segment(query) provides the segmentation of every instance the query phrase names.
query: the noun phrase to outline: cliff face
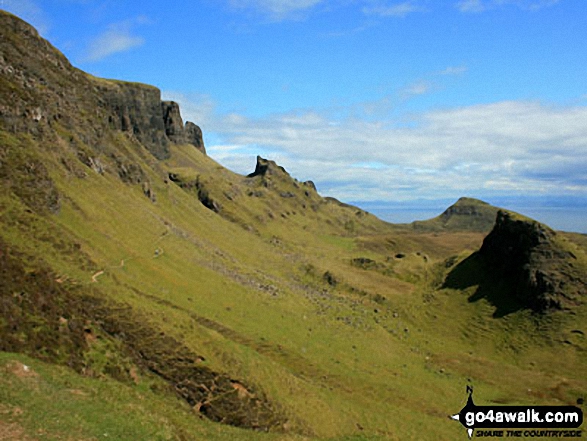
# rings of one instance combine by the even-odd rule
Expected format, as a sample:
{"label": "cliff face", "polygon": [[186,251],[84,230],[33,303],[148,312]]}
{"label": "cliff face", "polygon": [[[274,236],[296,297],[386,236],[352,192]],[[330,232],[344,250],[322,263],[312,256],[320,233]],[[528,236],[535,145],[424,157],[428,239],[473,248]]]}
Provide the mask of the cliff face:
{"label": "cliff face", "polygon": [[113,130],[123,132],[139,141],[158,159],[169,158],[169,143],[189,143],[205,153],[200,129],[191,122],[184,127],[177,104],[162,102],[160,92],[157,88],[142,84],[106,80],[95,78],[73,67],[61,53],[39,36],[35,29],[11,14],[1,13],[0,18],[0,73],[1,77],[0,98],[0,120],[4,127],[13,133],[26,132],[36,137],[41,137],[59,128],[74,134],[83,142],[96,150],[100,150],[105,134]]}
{"label": "cliff face", "polygon": [[193,145],[204,154],[206,153],[204,145],[202,131],[197,125],[189,121],[187,121],[184,126],[181,116],[179,106],[176,102],[170,101],[162,101],[161,106],[162,114],[165,127],[165,132],[168,138],[173,142],[179,144],[191,144]]}
{"label": "cliff face", "polygon": [[119,130],[131,133],[158,159],[165,159],[169,157],[169,149],[168,145],[171,140],[166,135],[164,120],[161,111],[161,97],[158,89],[142,85],[122,83],[114,86],[107,85],[98,89],[99,94],[98,99],[103,98],[103,107],[107,112],[110,129]]}
{"label": "cliff face", "polygon": [[580,302],[587,286],[584,274],[576,257],[552,229],[538,222],[518,217],[503,211],[499,211],[494,228],[485,239],[478,255],[485,261],[495,277],[499,277],[508,281],[514,295],[518,301],[536,311],[544,311],[550,309],[560,309],[574,305]]}

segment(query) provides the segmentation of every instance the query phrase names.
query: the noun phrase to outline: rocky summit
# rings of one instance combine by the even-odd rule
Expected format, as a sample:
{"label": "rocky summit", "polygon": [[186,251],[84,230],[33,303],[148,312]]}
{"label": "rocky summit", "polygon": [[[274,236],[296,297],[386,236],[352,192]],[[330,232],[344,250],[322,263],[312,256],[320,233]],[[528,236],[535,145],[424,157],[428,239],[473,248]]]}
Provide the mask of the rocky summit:
{"label": "rocky summit", "polygon": [[76,68],[29,24],[0,10],[0,440],[63,439],[261,441],[433,440],[465,438],[462,426],[447,417],[463,407],[466,386],[474,385],[476,402],[584,406],[587,377],[586,303],[587,241],[583,235],[557,232],[535,221],[470,198],[462,198],[434,219],[409,225],[392,225],[357,207],[323,195],[312,181],[301,182],[272,160],[258,157],[248,177],[229,171],[206,154],[199,122],[184,122],[177,102],[163,101],[157,87],[94,77]]}

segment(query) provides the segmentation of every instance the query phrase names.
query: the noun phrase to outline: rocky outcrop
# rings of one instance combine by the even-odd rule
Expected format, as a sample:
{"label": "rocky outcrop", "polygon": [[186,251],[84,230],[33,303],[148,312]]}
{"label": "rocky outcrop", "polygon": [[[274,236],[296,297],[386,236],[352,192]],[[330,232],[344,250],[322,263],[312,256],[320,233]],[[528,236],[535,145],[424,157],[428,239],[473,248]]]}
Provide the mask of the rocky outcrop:
{"label": "rocky outcrop", "polygon": [[255,170],[255,171],[247,176],[251,178],[258,176],[276,175],[274,174],[282,175],[284,174],[288,176],[290,175],[287,172],[283,167],[278,165],[275,161],[262,158],[261,156],[257,156]]}
{"label": "rocky outcrop", "polygon": [[174,142],[184,142],[184,127],[180,112],[179,106],[176,102],[170,101],[162,101],[161,104],[162,115],[166,134],[169,139]]}
{"label": "rocky outcrop", "polygon": [[211,195],[206,184],[201,180],[199,176],[196,179],[186,180],[176,173],[168,173],[169,180],[188,192],[194,192],[197,196],[198,200],[207,208],[217,213],[221,212],[222,207]]}
{"label": "rocky outcrop", "polygon": [[193,122],[187,121],[184,127],[185,136],[186,138],[186,142],[193,145],[200,151],[204,154],[206,154],[206,150],[204,144],[202,131],[200,127]]}
{"label": "rocky outcrop", "polygon": [[202,131],[197,125],[189,121],[184,124],[181,117],[179,105],[175,102],[171,101],[163,101],[161,104],[162,114],[165,127],[165,132],[168,138],[173,142],[177,144],[192,144],[200,151],[205,154],[206,152],[204,145]]}
{"label": "rocky outcrop", "polygon": [[[498,318],[525,309],[543,314],[557,310],[574,308],[584,302],[587,288],[587,268],[584,261],[575,256],[572,245],[550,228],[538,222],[513,213],[499,210],[492,231],[486,236],[480,249],[452,268],[445,278],[443,287],[463,291],[472,290],[468,301],[474,302],[484,299],[495,307],[494,316]],[[451,268],[455,263],[447,260],[446,265]]]}
{"label": "rocky outcrop", "polygon": [[493,230],[485,239],[478,253],[494,276],[506,280],[511,288],[511,294],[523,305],[539,312],[551,309],[560,309],[571,306],[579,302],[587,287],[584,273],[579,269],[576,257],[559,238],[556,232],[541,223],[499,210]]}

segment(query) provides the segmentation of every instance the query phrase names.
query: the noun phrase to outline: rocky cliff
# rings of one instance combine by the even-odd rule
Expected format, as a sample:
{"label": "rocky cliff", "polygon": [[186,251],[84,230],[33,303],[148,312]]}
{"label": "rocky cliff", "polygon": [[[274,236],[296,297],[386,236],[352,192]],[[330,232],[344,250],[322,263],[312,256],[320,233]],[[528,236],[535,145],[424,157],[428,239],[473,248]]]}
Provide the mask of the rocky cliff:
{"label": "rocky cliff", "polygon": [[201,152],[205,152],[201,130],[193,123],[183,124],[177,103],[162,102],[159,89],[144,84],[98,79],[73,67],[63,55],[39,35],[34,28],[11,14],[2,11],[0,15],[0,73],[1,77],[0,98],[0,122],[4,128],[13,133],[26,132],[36,137],[43,137],[55,131],[66,131],[94,150],[102,151],[106,137],[114,131],[122,132],[140,142],[158,159],[169,158],[169,142],[192,144]]}
{"label": "rocky cliff", "polygon": [[184,126],[181,116],[179,106],[176,102],[170,101],[163,101],[161,104],[163,119],[165,127],[165,133],[172,142],[179,144],[191,144],[193,145],[204,154],[206,153],[204,145],[202,131],[197,125],[189,121],[187,121]]}

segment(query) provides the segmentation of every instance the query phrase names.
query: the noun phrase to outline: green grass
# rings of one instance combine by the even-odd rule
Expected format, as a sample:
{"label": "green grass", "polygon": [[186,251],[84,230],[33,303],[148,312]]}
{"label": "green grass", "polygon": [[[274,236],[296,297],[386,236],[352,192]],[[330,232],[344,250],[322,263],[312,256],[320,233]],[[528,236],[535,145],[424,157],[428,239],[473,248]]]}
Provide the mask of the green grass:
{"label": "green grass", "polygon": [[16,437],[7,439],[80,440],[111,439],[116,440],[162,440],[195,439],[217,440],[236,439],[296,440],[302,437],[263,434],[219,425],[195,417],[187,405],[180,402],[172,395],[163,396],[151,390],[149,383],[134,385],[125,385],[108,378],[99,379],[83,377],[66,368],[44,363],[20,354],[0,353],[0,430],[11,430]]}
{"label": "green grass", "polygon": [[[203,207],[193,195],[148,173],[157,196],[155,205],[143,195],[140,187],[123,184],[114,176],[101,176],[91,171],[84,180],[60,173],[53,176],[61,191],[67,194],[59,213],[49,218],[30,215],[14,201],[14,212],[26,220],[2,232],[11,243],[32,253],[37,246],[54,269],[86,289],[97,288],[112,299],[125,301],[159,328],[205,358],[207,366],[258,387],[288,415],[290,435],[272,435],[296,439],[295,432],[319,439],[421,439],[423,432],[444,440],[462,436],[462,428],[445,417],[463,406],[465,384],[472,380],[479,402],[568,403],[585,390],[583,341],[567,346],[555,340],[561,328],[571,337],[575,321],[539,330],[527,314],[500,320],[490,318],[494,309],[484,301],[469,303],[467,291],[440,289],[433,283],[444,275],[443,261],[458,250],[479,244],[480,236],[472,234],[395,233],[349,237],[343,223],[322,224],[320,215],[256,225],[257,235]],[[29,435],[43,428],[57,439],[77,422],[81,427],[75,436],[91,438],[112,426],[120,427],[116,437],[176,437],[173,431],[188,427],[186,439],[197,439],[198,432],[207,439],[233,439],[236,429],[201,421],[186,409],[181,423],[171,417],[179,403],[145,391],[132,426],[105,411],[106,403],[119,411],[140,392],[140,386],[121,386],[109,378],[87,379],[53,367],[38,367],[39,371],[55,369],[61,379],[76,382],[76,389],[97,391],[76,407],[70,419],[43,410],[54,395],[68,400],[68,394],[41,389],[44,404],[12,395],[4,396],[5,405],[17,405],[40,417],[37,423],[21,418],[17,422]],[[93,264],[85,267],[68,258],[52,231],[67,231]],[[350,259],[366,256],[393,269],[390,275],[353,266]],[[193,168],[208,173],[216,167],[211,161],[195,156]],[[225,173],[225,187],[241,186],[240,176]],[[269,197],[276,210],[289,210],[289,200]],[[88,355],[99,368],[108,346]],[[335,287],[328,285],[321,275],[328,270],[341,282]],[[239,439],[262,439],[265,435],[253,432],[238,432]],[[187,168],[190,156],[178,148],[180,157]],[[405,252],[406,258],[388,260],[397,252]],[[91,282],[96,271],[105,272]],[[120,393],[112,405],[114,390]]]}
{"label": "green grass", "polygon": [[[501,287],[479,268],[465,266],[454,284],[443,284],[446,276],[480,246],[485,233],[467,230],[465,216],[446,223],[437,218],[422,229],[389,225],[357,209],[324,198],[277,168],[266,176],[247,177],[232,173],[189,145],[171,147],[171,158],[159,162],[129,134],[108,132],[106,123],[95,122],[107,134],[97,142],[90,121],[94,110],[86,102],[72,112],[70,124],[55,122],[46,141],[0,131],[2,169],[0,193],[1,253],[23,253],[23,271],[31,279],[42,273],[58,293],[99,298],[109,304],[130,306],[129,319],[146,325],[162,338],[147,341],[155,347],[166,337],[202,358],[201,365],[261,393],[287,420],[282,432],[265,433],[209,422],[175,395],[166,382],[143,367],[123,336],[107,334],[96,310],[85,311],[97,340],[84,349],[84,372],[38,361],[44,348],[26,350],[35,357],[0,351],[0,429],[11,430],[16,439],[326,440],[330,441],[456,439],[466,437],[461,426],[446,417],[464,406],[466,384],[474,384],[476,403],[573,404],[587,392],[586,305],[540,317],[523,309],[496,319],[495,306],[485,297],[474,298],[482,280],[493,291]],[[167,179],[171,171],[186,181],[198,179],[221,209],[216,213],[202,205],[195,189],[184,189]],[[21,332],[40,333],[58,324],[59,317],[44,317],[41,306],[28,310],[30,326]],[[563,236],[560,246],[576,255],[577,269],[587,262],[583,237]],[[80,91],[96,86],[124,88],[126,83],[78,77]],[[125,184],[119,177],[120,162],[141,171],[139,184]],[[3,304],[17,305],[21,291],[0,279]],[[138,383],[107,374],[114,367],[137,371]],[[482,211],[485,219],[495,209],[477,201],[462,201]],[[106,165],[101,175],[86,165],[90,156]],[[374,266],[353,265],[356,258],[372,259]],[[58,192],[59,209],[51,209],[53,190]],[[145,185],[155,193],[156,203],[144,195]],[[23,364],[32,367],[29,375],[19,371]],[[42,285],[32,284],[37,294],[43,294]],[[1,327],[11,318],[1,316]]]}

